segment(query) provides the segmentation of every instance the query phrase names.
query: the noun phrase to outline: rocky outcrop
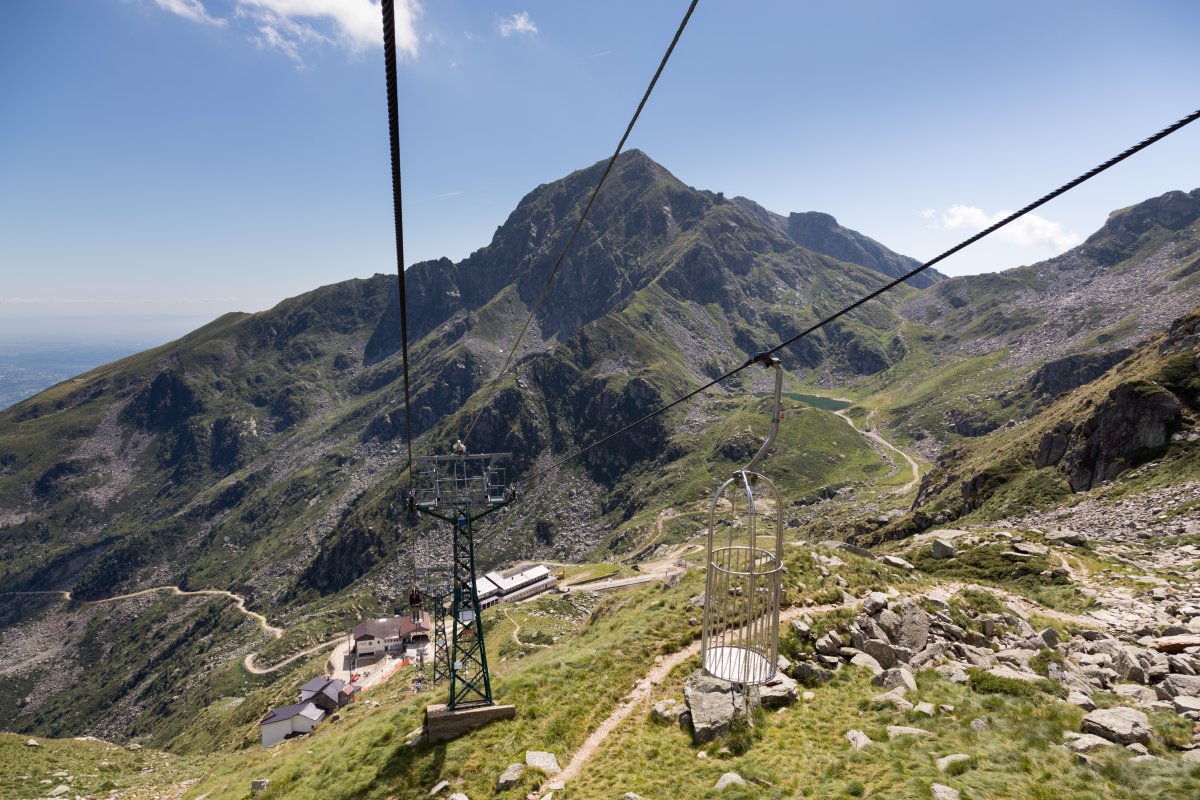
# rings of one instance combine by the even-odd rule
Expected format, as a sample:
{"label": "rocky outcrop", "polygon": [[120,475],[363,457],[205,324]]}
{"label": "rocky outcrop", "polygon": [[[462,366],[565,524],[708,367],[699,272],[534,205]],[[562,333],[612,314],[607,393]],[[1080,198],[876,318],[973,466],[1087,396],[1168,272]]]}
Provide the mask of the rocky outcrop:
{"label": "rocky outcrop", "polygon": [[1146,714],[1133,708],[1123,707],[1094,710],[1085,715],[1081,724],[1082,731],[1122,745],[1138,743],[1145,745],[1150,741],[1151,728]]}
{"label": "rocky outcrop", "polygon": [[1025,384],[1032,396],[1039,398],[1051,399],[1093,381],[1118,363],[1131,355],[1134,351],[1128,347],[1105,353],[1089,353],[1073,355],[1047,362],[1033,373]]}
{"label": "rocky outcrop", "polygon": [[[1067,474],[1072,491],[1083,491],[1115,477],[1126,469],[1154,455],[1166,445],[1172,432],[1179,424],[1181,410],[1179,400],[1170,392],[1155,384],[1144,382],[1129,382],[1114,388],[1090,417],[1075,427],[1066,437],[1066,444],[1059,461],[1053,459],[1059,448],[1056,441],[1049,445],[1045,436],[1038,449],[1039,462],[1056,463]],[[1062,434],[1057,430],[1046,436],[1053,438]]]}
{"label": "rocky outcrop", "polygon": [[691,718],[694,740],[698,743],[705,743],[728,734],[735,718],[746,715],[745,695],[734,691],[731,683],[708,676],[700,670],[688,677],[684,687],[684,696]]}

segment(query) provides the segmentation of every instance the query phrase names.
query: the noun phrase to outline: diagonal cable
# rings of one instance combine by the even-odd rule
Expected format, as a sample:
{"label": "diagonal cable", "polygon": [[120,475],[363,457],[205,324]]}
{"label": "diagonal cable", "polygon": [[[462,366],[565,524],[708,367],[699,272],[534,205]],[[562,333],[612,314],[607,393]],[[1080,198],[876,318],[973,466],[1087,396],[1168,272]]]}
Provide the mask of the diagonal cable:
{"label": "diagonal cable", "polygon": [[756,362],[760,362],[782,349],[809,335],[927,269],[1103,172],[1200,118],[1200,109],[1192,113],[1056,189],[903,275],[873,291],[838,311],[790,337],[768,350],[753,357],[740,366],[683,395],[600,439],[585,446],[528,477],[525,482],[532,484],[540,477],[642,424],[689,400],[710,388],[741,372]]}
{"label": "diagonal cable", "polygon": [[610,173],[664,69],[685,29],[699,0],[692,0],[673,38],[643,95],[616,148],[609,160],[568,240],[556,260],[518,335],[511,346],[501,369],[485,389],[477,411],[462,437],[464,441],[470,435],[495,391],[502,377],[506,374],[533,319],[547,295],[564,260],[570,251],[599,193]]}

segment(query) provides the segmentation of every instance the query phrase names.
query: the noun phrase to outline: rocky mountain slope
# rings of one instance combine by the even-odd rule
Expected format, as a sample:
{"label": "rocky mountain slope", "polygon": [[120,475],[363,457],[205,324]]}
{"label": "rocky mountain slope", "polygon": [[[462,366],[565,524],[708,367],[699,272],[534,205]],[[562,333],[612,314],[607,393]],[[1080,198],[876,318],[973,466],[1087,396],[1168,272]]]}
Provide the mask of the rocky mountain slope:
{"label": "rocky mountain slope", "polygon": [[[250,750],[263,709],[291,695],[295,676],[324,666],[321,646],[361,618],[387,612],[444,535],[407,517],[395,277],[379,276],[324,287],[259,314],[230,314],[178,341],[87,373],[0,414],[0,591],[47,592],[0,598],[0,637],[15,659],[1,669],[0,719],[9,730],[52,734],[91,733],[190,754]],[[900,563],[809,558],[812,541],[855,533],[878,542],[951,520],[981,526],[1087,496],[1176,486],[1193,470],[1195,316],[1150,342],[1162,311],[1125,302],[1129,283],[1158,288],[1162,308],[1196,304],[1194,192],[1169,194],[1119,213],[1077,252],[995,276],[945,280],[930,274],[786,351],[788,418],[767,467],[787,496],[791,615],[807,604],[840,615],[869,590],[928,591],[932,585]],[[479,451],[511,450],[517,479],[714,376],[909,268],[913,262],[817,213],[776,216],[748,200],[692,189],[637,151],[624,155],[514,364],[486,403],[480,392],[503,361],[601,165],[531,191],[486,246],[457,264],[444,260],[414,265],[408,274],[417,452],[443,451],[478,416],[468,446]],[[660,654],[685,659],[695,637],[696,537],[713,487],[756,449],[765,429],[767,376],[756,369],[545,479],[522,486],[522,500],[479,528],[485,565],[528,558],[656,564],[655,585],[594,604],[573,600],[497,612],[489,620],[503,687],[522,703],[521,739],[574,750]],[[388,689],[399,711],[353,711],[357,754],[385,775],[380,793],[426,791],[441,770],[435,750],[409,750],[375,761],[428,697]],[[979,571],[972,556],[936,582],[987,579],[1043,603],[1068,605],[1071,576]],[[512,730],[458,744],[455,777],[477,794],[514,739]],[[915,513],[905,516],[908,463],[878,442],[880,426],[902,444],[953,445],[922,484]],[[239,797],[260,761],[240,758],[192,767],[217,775],[203,790]],[[283,632],[278,639],[222,598],[131,593],[154,586],[229,589]],[[808,392],[832,390],[858,403],[836,415]],[[329,793],[298,774],[274,791]],[[952,681],[931,691],[982,709]],[[49,657],[74,665],[47,682],[42,666]],[[253,675],[240,666],[247,653],[274,670]],[[580,675],[602,676],[603,687],[578,685]]]}

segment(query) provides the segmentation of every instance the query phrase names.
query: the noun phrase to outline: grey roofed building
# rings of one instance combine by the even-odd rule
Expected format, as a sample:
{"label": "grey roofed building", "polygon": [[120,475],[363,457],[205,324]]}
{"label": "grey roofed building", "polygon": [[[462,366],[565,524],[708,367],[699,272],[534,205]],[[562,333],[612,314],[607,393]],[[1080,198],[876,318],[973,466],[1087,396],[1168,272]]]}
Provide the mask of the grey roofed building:
{"label": "grey roofed building", "polygon": [[286,706],[273,710],[260,722],[260,726],[291,719],[297,716],[303,716],[318,722],[324,713],[314,703],[306,701]]}
{"label": "grey roofed building", "polygon": [[344,692],[346,685],[343,680],[318,677],[309,681],[300,689],[299,698],[300,702],[310,701],[329,712],[335,711],[349,700],[349,694]]}

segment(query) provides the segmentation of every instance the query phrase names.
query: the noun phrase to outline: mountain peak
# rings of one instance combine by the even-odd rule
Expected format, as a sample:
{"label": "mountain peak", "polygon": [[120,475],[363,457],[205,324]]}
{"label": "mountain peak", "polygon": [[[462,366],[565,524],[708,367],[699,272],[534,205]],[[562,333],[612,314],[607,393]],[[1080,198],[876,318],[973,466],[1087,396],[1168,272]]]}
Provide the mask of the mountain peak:
{"label": "mountain peak", "polygon": [[[807,212],[794,212],[788,215],[785,229],[788,236],[799,245],[818,253],[871,268],[891,277],[898,277],[919,266],[920,262],[910,257],[897,254],[878,242],[856,231],[841,226],[833,216],[823,212],[811,211]],[[918,288],[927,287],[946,277],[933,269],[909,280],[909,284]]]}

